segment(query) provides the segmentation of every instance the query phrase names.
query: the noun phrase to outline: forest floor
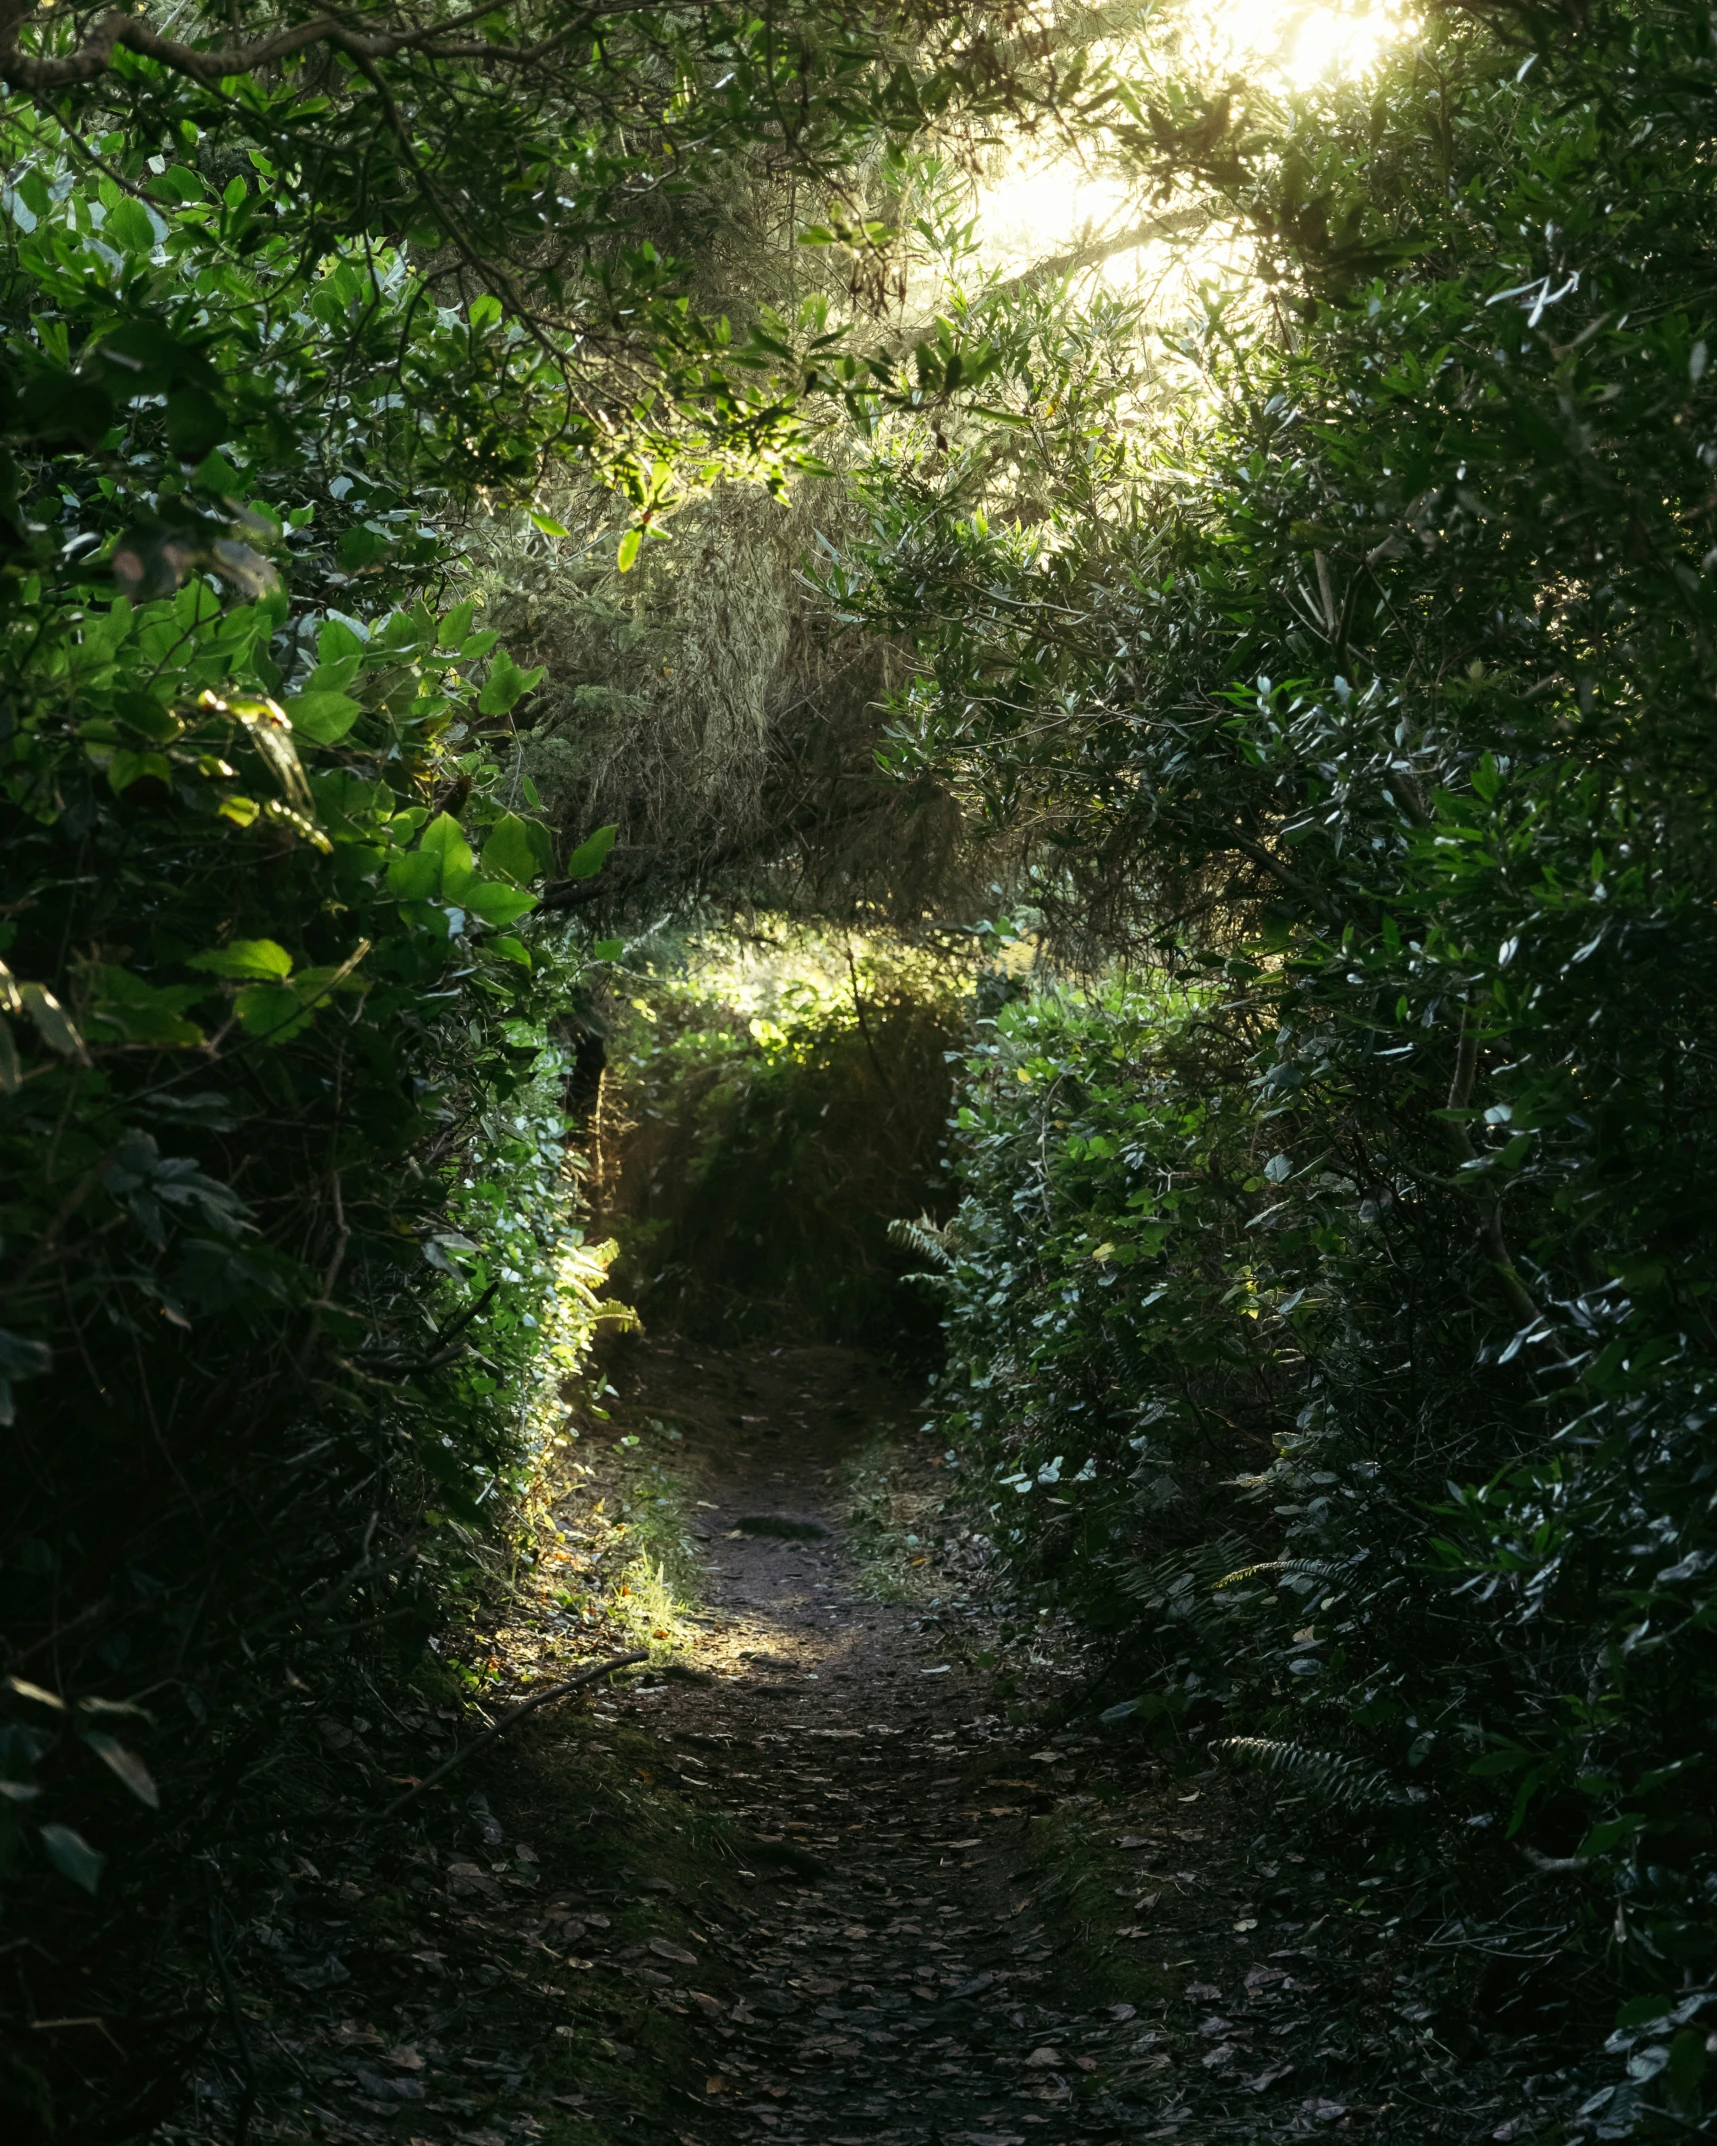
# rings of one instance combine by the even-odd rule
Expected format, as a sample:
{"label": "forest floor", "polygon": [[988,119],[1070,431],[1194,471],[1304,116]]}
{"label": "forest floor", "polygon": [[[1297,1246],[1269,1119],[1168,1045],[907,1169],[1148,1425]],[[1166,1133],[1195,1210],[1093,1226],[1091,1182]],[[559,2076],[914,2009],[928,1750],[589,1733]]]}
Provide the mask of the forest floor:
{"label": "forest floor", "polygon": [[235,1939],[226,2013],[199,2078],[199,2115],[164,2134],[179,2141],[399,2142],[399,2146],[760,2146],[1010,2146],[1327,2137],[1469,2142],[1537,2137],[1567,2081],[1462,2071],[1430,1990],[1374,1891],[1342,1898],[1340,1876],[1283,1842],[1258,1783],[1082,1725],[1092,1665],[1070,1639],[986,1588],[984,1546],[945,1459],[914,1432],[913,1393],[871,1358],[830,1347],[707,1348],[669,1338],[631,1341],[612,1363],[612,1413],[587,1425],[553,1511],[561,1544],[500,1625],[467,1636],[487,1707],[614,1650],[624,1614],[659,1647],[657,1665],[545,1708],[390,1819],[373,1813],[447,1754],[461,1708],[348,1694],[316,1705],[327,1776],[323,1845],[278,1865],[269,1905]]}

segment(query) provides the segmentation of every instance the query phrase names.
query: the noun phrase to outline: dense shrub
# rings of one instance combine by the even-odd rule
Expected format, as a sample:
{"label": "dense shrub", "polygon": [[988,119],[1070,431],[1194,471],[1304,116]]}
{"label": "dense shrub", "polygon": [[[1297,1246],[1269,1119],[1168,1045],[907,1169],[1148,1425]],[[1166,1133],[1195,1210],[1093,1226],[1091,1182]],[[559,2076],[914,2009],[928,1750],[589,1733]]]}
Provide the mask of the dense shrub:
{"label": "dense shrub", "polygon": [[1096,971],[1118,956],[1179,981],[1008,1010],[970,1069],[952,1316],[960,1407],[994,1434],[1010,1398],[1003,1457],[1036,1485],[1002,1493],[1035,1571],[1135,1630],[1142,1699],[1209,1708],[1230,1752],[1488,1842],[1523,1886],[1510,1913],[1556,1934],[1564,1981],[1602,1963],[1660,2026],[1586,2118],[1606,2134],[1697,2119],[1717,1868],[1710,1824],[1717,1552],[1712,1485],[1713,902],[1710,272],[1717,202],[1707,181],[1717,50],[1697,10],[1648,6],[1557,18],[1501,9],[1526,52],[1468,24],[1428,25],[1367,82],[1239,108],[1161,84],[1127,153],[1145,172],[1196,171],[1216,209],[1252,231],[1275,291],[1150,340],[1133,312],[1073,334],[1041,297],[975,293],[1015,342],[1016,472],[971,457],[941,480],[903,454],[875,470],[876,537],[835,581],[851,611],[917,635],[921,676],[900,704],[896,754],[913,779],[940,778],[996,826],[1034,825],[1046,929]]}
{"label": "dense shrub", "polygon": [[946,1207],[944,1144],[950,1090],[949,1055],[963,1033],[960,967],[881,939],[840,943],[778,926],[749,951],[701,951],[679,972],[654,976],[623,1006],[610,1078],[626,1130],[612,1197],[625,1256],[618,1275],[639,1309],[722,1339],[783,1329],[912,1350],[932,1339],[935,1325],[921,1296],[900,1286],[913,1260],[887,1237],[891,1214]]}
{"label": "dense shrub", "polygon": [[[488,740],[530,681],[462,607],[416,593],[443,540],[398,503],[380,355],[435,369],[453,338],[397,255],[332,253],[311,268],[245,230],[262,178],[219,185],[175,166],[162,216],[64,140],[45,135],[13,186],[0,301],[9,336],[3,422],[12,442],[0,578],[0,1262],[6,1303],[0,1341],[0,1621],[11,1678],[0,1706],[0,1874],[6,1889],[8,2054],[0,2103],[32,2136],[103,2122],[142,2127],[175,2091],[178,2061],[197,2039],[209,1904],[192,1859],[252,1856],[315,1795],[293,1690],[419,1658],[426,1633],[494,1567],[530,1443],[520,1397],[554,1263],[573,1259],[574,1195],[545,1023],[587,963],[553,936],[519,937],[554,844]],[[91,2047],[28,2031],[31,2018],[102,2018]],[[295,603],[274,562],[303,539]],[[320,457],[347,463],[330,496]]]}

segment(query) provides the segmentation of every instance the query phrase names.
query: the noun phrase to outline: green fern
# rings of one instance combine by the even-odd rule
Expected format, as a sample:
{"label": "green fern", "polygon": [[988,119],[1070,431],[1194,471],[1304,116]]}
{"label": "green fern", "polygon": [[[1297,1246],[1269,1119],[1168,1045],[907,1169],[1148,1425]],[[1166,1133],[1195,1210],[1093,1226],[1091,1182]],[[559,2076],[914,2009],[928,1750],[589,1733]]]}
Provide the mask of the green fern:
{"label": "green fern", "polygon": [[1219,1755],[1303,1788],[1309,1794],[1348,1810],[1360,1811],[1399,1806],[1423,1800],[1422,1793],[1403,1789],[1381,1770],[1364,1771],[1357,1760],[1295,1742],[1256,1737],[1228,1738],[1212,1747]]}
{"label": "green fern", "polygon": [[894,1219],[887,1225],[890,1241],[936,1264],[950,1274],[954,1268],[954,1256],[947,1239],[947,1232],[933,1221],[927,1213],[916,1219]]}
{"label": "green fern", "polygon": [[1258,1575],[1271,1573],[1302,1574],[1320,1578],[1332,1579],[1343,1573],[1351,1562],[1333,1563],[1322,1560],[1298,1559],[1282,1559],[1251,1564],[1228,1573],[1215,1582],[1215,1591],[1241,1583]]}

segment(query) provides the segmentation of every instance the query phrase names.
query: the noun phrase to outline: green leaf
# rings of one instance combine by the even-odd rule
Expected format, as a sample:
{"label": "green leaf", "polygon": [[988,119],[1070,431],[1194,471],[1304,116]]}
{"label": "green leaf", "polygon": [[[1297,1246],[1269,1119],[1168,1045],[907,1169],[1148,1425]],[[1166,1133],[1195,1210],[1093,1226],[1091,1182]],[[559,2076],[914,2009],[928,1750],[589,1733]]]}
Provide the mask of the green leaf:
{"label": "green leaf", "polygon": [[482,847],[482,864],[486,872],[506,877],[526,885],[547,874],[553,866],[552,838],[548,829],[540,823],[507,812],[488,832]]}
{"label": "green leaf", "polygon": [[522,942],[515,937],[509,935],[492,938],[484,942],[484,951],[500,956],[527,968],[533,967],[532,956]]}
{"label": "green leaf", "polygon": [[206,192],[204,183],[199,175],[183,165],[173,165],[152,181],[151,191],[156,198],[179,203],[204,200]]}
{"label": "green leaf", "polygon": [[458,900],[475,877],[473,853],[458,822],[445,812],[429,823],[423,833],[420,844],[420,853],[433,857],[438,865],[439,891],[445,899]]}
{"label": "green leaf", "polygon": [[595,876],[613,847],[618,832],[617,825],[611,824],[597,830],[571,854],[566,863],[566,878],[576,880]]}
{"label": "green leaf", "polygon": [[536,686],[546,674],[544,666],[527,671],[521,669],[505,650],[494,654],[487,679],[478,698],[478,711],[488,716],[510,712],[521,697]]}
{"label": "green leaf", "polygon": [[356,574],[381,559],[393,548],[393,541],[386,532],[363,525],[356,525],[343,531],[336,546],[340,567],[349,574]]}
{"label": "green leaf", "polygon": [[234,1004],[239,1022],[247,1033],[262,1038],[274,1037],[285,1041],[280,1033],[298,1017],[300,1001],[288,983],[257,983],[248,985],[237,994]]}
{"label": "green leaf", "polygon": [[129,197],[108,210],[102,229],[102,238],[126,253],[149,253],[155,242],[154,228],[148,213],[141,204]]}
{"label": "green leaf", "polygon": [[642,532],[637,528],[630,528],[621,538],[617,554],[617,569],[622,574],[629,572],[637,560],[642,542]]}
{"label": "green leaf", "polygon": [[97,1890],[107,1857],[95,1849],[76,1831],[60,1823],[42,1826],[41,1838],[51,1861],[61,1874],[93,1895]]}
{"label": "green leaf", "polygon": [[18,987],[18,994],[24,1010],[49,1048],[64,1056],[82,1056],[84,1048],[83,1039],[76,1025],[55,996],[41,984],[27,983]]}
{"label": "green leaf", "polygon": [[160,1809],[159,1792],[147,1767],[139,1756],[102,1731],[84,1731],[82,1739],[103,1761],[123,1784],[141,1801],[153,1809]]}
{"label": "green leaf", "polygon": [[186,966],[230,980],[283,980],[291,974],[292,957],[273,940],[234,940],[224,948],[212,949],[191,958]]}
{"label": "green leaf", "polygon": [[90,1001],[85,1024],[93,1039],[170,1048],[195,1047],[205,1041],[202,1030],[183,1017],[183,1009],[205,995],[207,986],[155,986],[117,966],[101,964],[84,972]]}
{"label": "green leaf", "polygon": [[1633,2029],[1667,2017],[1674,2007],[1677,2000],[1672,1996],[1644,1995],[1629,2000],[1621,2005],[1615,2017],[1615,2025],[1618,2030]]}
{"label": "green leaf", "polygon": [[1601,1820],[1591,1827],[1575,1852],[1581,1857],[1595,1857],[1610,1853],[1621,1843],[1629,1839],[1641,1830],[1645,1822],[1643,1814],[1633,1813],[1616,1819]]}
{"label": "green leaf", "polygon": [[536,897],[528,892],[501,881],[478,881],[466,887],[459,897],[461,904],[485,923],[497,928],[506,927],[536,907]]}
{"label": "green leaf", "polygon": [[440,858],[435,854],[418,850],[392,857],[387,867],[385,883],[388,894],[402,901],[426,901],[437,892],[440,884]]}
{"label": "green leaf", "polygon": [[567,538],[571,533],[567,528],[550,516],[533,509],[530,513],[530,518],[537,529],[543,533],[556,538]]}
{"label": "green leaf", "polygon": [[299,695],[285,704],[295,732],[305,736],[321,746],[333,745],[345,737],[363,710],[360,702],[341,692],[309,690]]}
{"label": "green leaf", "polygon": [[108,763],[107,772],[110,787],[116,795],[122,794],[139,781],[152,776],[166,784],[171,782],[171,764],[164,755],[154,752],[138,752],[122,749],[113,753]]}
{"label": "green leaf", "polygon": [[597,942],[591,950],[591,958],[596,961],[611,962],[618,960],[624,951],[625,943],[622,939],[614,938]]}

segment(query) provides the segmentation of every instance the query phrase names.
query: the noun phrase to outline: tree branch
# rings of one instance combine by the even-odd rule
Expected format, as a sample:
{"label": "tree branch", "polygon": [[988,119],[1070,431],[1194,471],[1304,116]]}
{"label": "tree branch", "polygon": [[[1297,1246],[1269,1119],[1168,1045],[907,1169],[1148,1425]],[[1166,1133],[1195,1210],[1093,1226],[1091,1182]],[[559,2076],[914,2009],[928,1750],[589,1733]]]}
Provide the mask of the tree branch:
{"label": "tree branch", "polygon": [[[369,36],[325,16],[292,26],[250,44],[204,51],[160,34],[142,19],[115,11],[101,18],[76,52],[46,59],[20,50],[20,33],[36,11],[36,0],[0,0],[0,82],[34,96],[96,80],[111,69],[116,50],[130,49],[208,88],[323,44],[344,52],[362,65],[419,49],[429,57],[475,59],[491,64],[529,65],[552,51],[565,31],[527,48],[484,43],[446,44],[443,39],[494,12],[492,4],[413,30]],[[654,0],[610,0],[610,5],[585,11],[584,17],[640,12]]]}
{"label": "tree branch", "polygon": [[648,1649],[638,1649],[605,1661],[528,1699],[490,1727],[485,1732],[391,1802],[381,1813],[382,1818],[390,1817],[487,1744],[504,1733],[538,1708],[567,1693],[596,1682],[605,1675],[648,1659]]}

